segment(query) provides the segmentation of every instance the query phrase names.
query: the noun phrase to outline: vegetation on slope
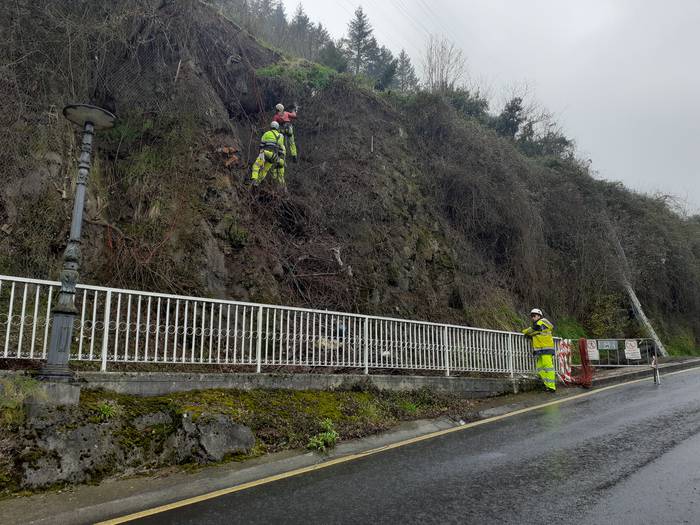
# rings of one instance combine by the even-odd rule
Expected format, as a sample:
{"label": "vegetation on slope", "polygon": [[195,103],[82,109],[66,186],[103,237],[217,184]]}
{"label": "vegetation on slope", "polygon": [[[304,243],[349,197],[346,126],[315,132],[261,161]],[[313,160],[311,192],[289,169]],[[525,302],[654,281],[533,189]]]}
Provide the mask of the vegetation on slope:
{"label": "vegetation on slope", "polygon": [[[538,305],[576,332],[594,336],[641,335],[619,283],[620,263],[611,244],[604,218],[610,218],[628,256],[637,292],[672,349],[690,351],[700,338],[700,219],[677,216],[663,199],[636,194],[615,183],[595,180],[560,135],[513,134],[509,115],[490,116],[482,99],[464,90],[441,95],[377,93],[361,79],[336,73],[312,63],[281,58],[210,7],[191,0],[164,2],[131,0],[86,2],[20,0],[0,6],[2,56],[8,57],[0,77],[0,93],[10,109],[0,114],[0,169],[6,183],[0,191],[0,272],[56,278],[69,220],[77,132],[58,115],[66,102],[90,101],[112,109],[121,117],[117,128],[96,137],[98,150],[89,188],[82,280],[101,284],[458,322],[515,329],[529,305]],[[266,184],[257,192],[246,183],[258,140],[277,101],[301,103],[297,132],[301,163],[288,167],[289,196]],[[239,161],[226,168],[221,147],[236,147]]]}

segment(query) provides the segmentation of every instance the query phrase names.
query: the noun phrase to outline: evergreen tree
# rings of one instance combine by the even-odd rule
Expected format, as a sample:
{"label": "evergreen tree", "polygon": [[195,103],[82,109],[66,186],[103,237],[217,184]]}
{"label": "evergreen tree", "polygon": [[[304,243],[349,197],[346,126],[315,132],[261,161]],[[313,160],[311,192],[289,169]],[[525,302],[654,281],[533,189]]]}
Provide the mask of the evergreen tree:
{"label": "evergreen tree", "polygon": [[289,25],[290,46],[295,53],[305,58],[309,55],[310,48],[309,44],[311,31],[313,27],[309,18],[304,11],[302,4],[299,4]]}
{"label": "evergreen tree", "polygon": [[309,60],[318,61],[321,51],[327,44],[332,42],[330,35],[321,23],[317,23],[316,26],[312,26],[309,44],[309,56],[307,57]]}
{"label": "evergreen tree", "polygon": [[398,64],[391,51],[384,46],[379,46],[373,37],[367,51],[367,62],[364,71],[368,76],[375,81],[375,88],[381,90],[389,88],[394,85]]}
{"label": "evergreen tree", "polygon": [[334,69],[339,72],[344,74],[348,69],[348,60],[339,45],[338,45],[332,41],[330,41],[320,49],[318,57],[319,62],[324,65]]}
{"label": "evergreen tree", "polygon": [[348,26],[348,36],[347,43],[351,60],[353,66],[354,74],[358,75],[368,59],[368,54],[376,44],[372,36],[373,31],[368,18],[363,12],[362,7],[358,7],[355,12],[355,16],[350,22]]}
{"label": "evergreen tree", "polygon": [[395,85],[398,90],[405,93],[416,90],[418,86],[418,79],[415,73],[415,70],[407,53],[402,49],[398,57]]}
{"label": "evergreen tree", "polygon": [[269,22],[271,42],[278,47],[285,47],[287,44],[286,39],[287,41],[288,24],[284,5],[281,0],[278,0],[271,14],[271,18]]}
{"label": "evergreen tree", "polygon": [[496,132],[502,136],[514,139],[520,128],[520,126],[526,121],[523,103],[523,99],[520,97],[513,97],[505,106],[503,110],[496,120],[495,127]]}

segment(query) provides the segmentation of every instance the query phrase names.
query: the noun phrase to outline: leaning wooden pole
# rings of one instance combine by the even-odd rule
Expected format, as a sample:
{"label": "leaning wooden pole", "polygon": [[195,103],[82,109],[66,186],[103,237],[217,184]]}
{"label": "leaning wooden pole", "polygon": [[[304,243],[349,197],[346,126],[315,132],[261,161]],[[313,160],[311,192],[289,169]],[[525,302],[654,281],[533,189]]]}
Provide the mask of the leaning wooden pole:
{"label": "leaning wooden pole", "polygon": [[655,343],[661,356],[668,356],[668,353],[643,310],[640,302],[633,288],[627,279],[623,284],[633,306],[636,315],[639,321],[643,324]]}
{"label": "leaning wooden pole", "polygon": [[610,239],[614,246],[621,264],[620,273],[621,283],[629,298],[638,321],[644,326],[647,332],[654,341],[661,356],[668,356],[668,353],[646,315],[631,283],[629,266],[627,258],[618,236],[614,229],[610,220],[606,217],[605,222],[609,233]]}

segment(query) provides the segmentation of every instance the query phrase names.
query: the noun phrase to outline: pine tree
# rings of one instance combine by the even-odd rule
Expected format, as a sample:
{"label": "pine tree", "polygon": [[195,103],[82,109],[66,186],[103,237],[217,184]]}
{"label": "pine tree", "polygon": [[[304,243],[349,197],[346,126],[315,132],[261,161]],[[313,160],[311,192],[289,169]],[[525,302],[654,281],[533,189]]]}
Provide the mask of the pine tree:
{"label": "pine tree", "polygon": [[402,49],[398,57],[398,62],[397,66],[395,83],[398,90],[405,93],[416,90],[418,83],[418,79],[415,73],[415,70],[407,53]]}
{"label": "pine tree", "polygon": [[283,47],[286,46],[288,27],[284,5],[281,0],[278,0],[271,15],[270,26],[271,40],[273,44],[279,47]]}
{"label": "pine tree", "polygon": [[329,41],[326,45],[323,46],[319,52],[318,61],[324,65],[332,68],[341,73],[348,71],[348,61],[339,44],[334,43],[333,41]]}
{"label": "pine tree", "polygon": [[290,46],[295,53],[305,58],[308,58],[309,52],[309,46],[310,34],[313,26],[308,16],[304,10],[302,4],[299,4],[289,25],[290,42]]}
{"label": "pine tree", "polygon": [[368,18],[363,12],[362,7],[358,7],[355,12],[355,17],[350,22],[348,26],[348,44],[355,75],[359,74],[361,67],[365,64],[369,51],[371,51],[374,40],[372,36],[373,31]]}
{"label": "pine tree", "polygon": [[366,75],[375,81],[375,88],[379,90],[390,88],[395,84],[398,61],[394,57],[391,51],[384,46],[379,46],[373,37],[368,48],[366,67],[363,69]]}

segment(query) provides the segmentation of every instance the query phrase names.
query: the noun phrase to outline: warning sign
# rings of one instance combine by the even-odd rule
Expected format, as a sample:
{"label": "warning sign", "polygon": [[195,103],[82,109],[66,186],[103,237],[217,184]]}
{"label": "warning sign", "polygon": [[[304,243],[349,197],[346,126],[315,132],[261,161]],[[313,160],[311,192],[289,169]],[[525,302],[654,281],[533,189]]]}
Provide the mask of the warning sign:
{"label": "warning sign", "polygon": [[626,359],[631,360],[640,360],[642,359],[639,347],[637,341],[628,339],[629,340],[625,340],[625,355]]}
{"label": "warning sign", "polygon": [[590,339],[586,341],[587,349],[587,353],[589,360],[593,361],[594,360],[600,360],[600,357],[597,342],[598,341]]}

